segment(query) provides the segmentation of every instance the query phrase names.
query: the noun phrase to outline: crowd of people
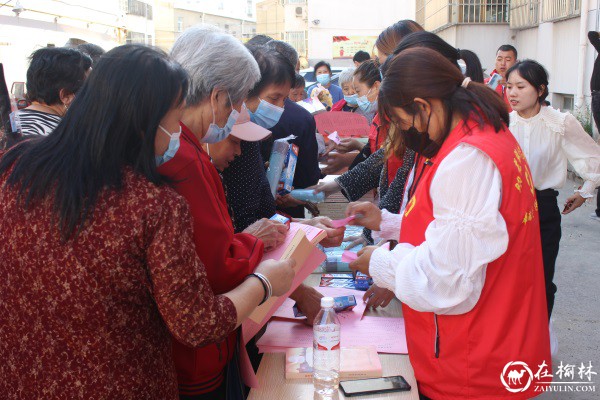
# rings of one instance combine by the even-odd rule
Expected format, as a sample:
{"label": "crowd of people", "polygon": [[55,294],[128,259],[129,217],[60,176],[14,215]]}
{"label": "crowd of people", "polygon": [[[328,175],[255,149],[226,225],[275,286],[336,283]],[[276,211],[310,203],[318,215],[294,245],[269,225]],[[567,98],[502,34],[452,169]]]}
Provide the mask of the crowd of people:
{"label": "crowd of people", "polygon": [[[421,399],[532,398],[533,392],[509,393],[497,378],[508,361],[521,360],[533,366],[552,362],[549,324],[557,289],[553,281],[561,234],[561,217],[580,207],[600,185],[600,148],[573,115],[557,110],[547,100],[551,84],[545,67],[533,60],[519,60],[516,47],[500,45],[491,76],[499,75],[499,84],[491,90],[475,52],[455,48],[414,21],[402,20],[385,29],[375,42],[374,55],[361,50],[333,84],[332,66],[323,60],[314,65],[315,84],[307,88],[299,69],[298,52],[289,44],[260,34],[244,44],[219,29],[201,24],[180,34],[169,54],[143,45],[123,45],[106,52],[94,45],[36,50],[31,56],[26,83],[29,106],[19,111],[20,129],[4,133],[0,154],[0,356],[0,389],[9,398],[243,399],[247,393],[239,374],[240,353],[245,351],[240,325],[261,303],[291,291],[294,261],[262,261],[263,255],[283,243],[289,227],[270,218],[277,213],[326,231],[323,247],[340,246],[346,233],[325,216],[305,217],[306,208],[317,216],[316,205],[271,192],[265,169],[275,140],[288,137],[299,148],[294,188],[311,188],[328,196],[341,192],[350,202],[346,211],[364,231],[351,245],[364,244],[351,268],[371,276],[374,283],[363,297],[370,308],[385,307],[395,298],[401,300],[409,353]],[[330,93],[329,111],[362,114],[370,126],[367,143],[350,137],[324,144],[327,133],[318,131],[313,115],[297,104],[317,90]],[[321,293],[302,283],[290,295],[311,324],[320,309]],[[568,162],[585,182],[568,199],[561,212],[556,198],[566,179]],[[600,121],[599,78],[592,84],[594,109]],[[377,193],[376,203],[357,201],[372,190]],[[256,365],[259,360],[251,339],[247,349]],[[341,175],[329,183],[316,185],[327,174]],[[600,37],[591,32],[590,41],[600,49]]]}

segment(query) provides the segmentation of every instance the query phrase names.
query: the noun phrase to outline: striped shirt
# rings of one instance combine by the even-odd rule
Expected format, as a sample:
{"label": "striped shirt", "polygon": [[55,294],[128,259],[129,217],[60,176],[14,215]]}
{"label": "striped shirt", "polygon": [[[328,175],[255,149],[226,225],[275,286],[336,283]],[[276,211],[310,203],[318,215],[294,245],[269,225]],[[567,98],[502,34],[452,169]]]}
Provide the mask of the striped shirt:
{"label": "striped shirt", "polygon": [[27,108],[20,110],[18,114],[19,116],[21,127],[21,131],[22,135],[41,135],[46,136],[52,132],[58,125],[61,120],[59,116]]}

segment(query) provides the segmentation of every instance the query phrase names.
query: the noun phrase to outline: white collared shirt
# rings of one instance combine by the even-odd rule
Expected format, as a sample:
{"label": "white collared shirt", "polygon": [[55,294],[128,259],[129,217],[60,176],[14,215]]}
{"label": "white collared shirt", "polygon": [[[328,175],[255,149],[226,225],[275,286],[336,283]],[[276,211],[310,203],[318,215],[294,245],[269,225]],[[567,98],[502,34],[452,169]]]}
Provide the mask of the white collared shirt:
{"label": "white collared shirt", "polygon": [[[369,272],[377,285],[393,291],[398,299],[415,310],[440,314],[462,314],[470,311],[479,300],[485,281],[487,265],[505,253],[508,246],[508,233],[505,222],[500,212],[502,180],[499,171],[490,157],[478,149],[466,144],[460,144],[442,160],[434,176],[429,190],[432,203],[434,220],[427,226],[424,243],[416,247],[406,243],[399,243],[391,252],[382,246],[374,251],[370,259]],[[381,231],[373,233],[376,238],[398,240],[405,204],[399,214],[392,214],[383,209]]]}
{"label": "white collared shirt", "polygon": [[510,129],[523,150],[530,167],[534,185],[537,190],[562,188],[567,178],[567,162],[571,162],[576,172],[584,179],[584,184],[578,192],[585,198],[593,197],[595,188],[600,185],[600,146],[586,133],[581,125],[574,116],[569,113],[563,113],[549,106],[542,106],[538,114],[528,119],[520,117],[516,111],[510,112]]}

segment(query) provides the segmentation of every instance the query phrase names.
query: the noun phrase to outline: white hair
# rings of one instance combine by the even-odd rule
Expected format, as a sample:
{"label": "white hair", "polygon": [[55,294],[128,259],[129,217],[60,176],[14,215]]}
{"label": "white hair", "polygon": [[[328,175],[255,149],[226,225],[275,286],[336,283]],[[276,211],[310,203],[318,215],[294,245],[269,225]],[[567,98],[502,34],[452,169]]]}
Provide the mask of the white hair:
{"label": "white hair", "polygon": [[246,99],[249,92],[261,78],[259,67],[253,56],[243,44],[232,36],[213,26],[201,24],[190,28],[183,32],[175,42],[171,51],[171,57],[183,66],[189,75],[189,88],[186,100],[188,105],[195,105],[210,97],[213,89],[227,90],[233,103],[238,103]]}
{"label": "white hair", "polygon": [[339,74],[338,79],[338,84],[340,87],[344,84],[352,81],[353,80],[353,76],[356,69],[352,67],[351,68],[347,68],[345,69]]}

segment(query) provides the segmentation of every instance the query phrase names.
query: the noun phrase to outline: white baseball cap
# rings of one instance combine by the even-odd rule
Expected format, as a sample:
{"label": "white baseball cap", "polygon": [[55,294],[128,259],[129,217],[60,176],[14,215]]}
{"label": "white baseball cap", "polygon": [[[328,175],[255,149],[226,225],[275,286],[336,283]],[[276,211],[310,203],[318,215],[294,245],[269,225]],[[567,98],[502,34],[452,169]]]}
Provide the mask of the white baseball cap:
{"label": "white baseball cap", "polygon": [[232,130],[230,134],[242,140],[252,142],[263,140],[271,134],[272,132],[252,122],[247,107],[243,103],[240,113]]}

